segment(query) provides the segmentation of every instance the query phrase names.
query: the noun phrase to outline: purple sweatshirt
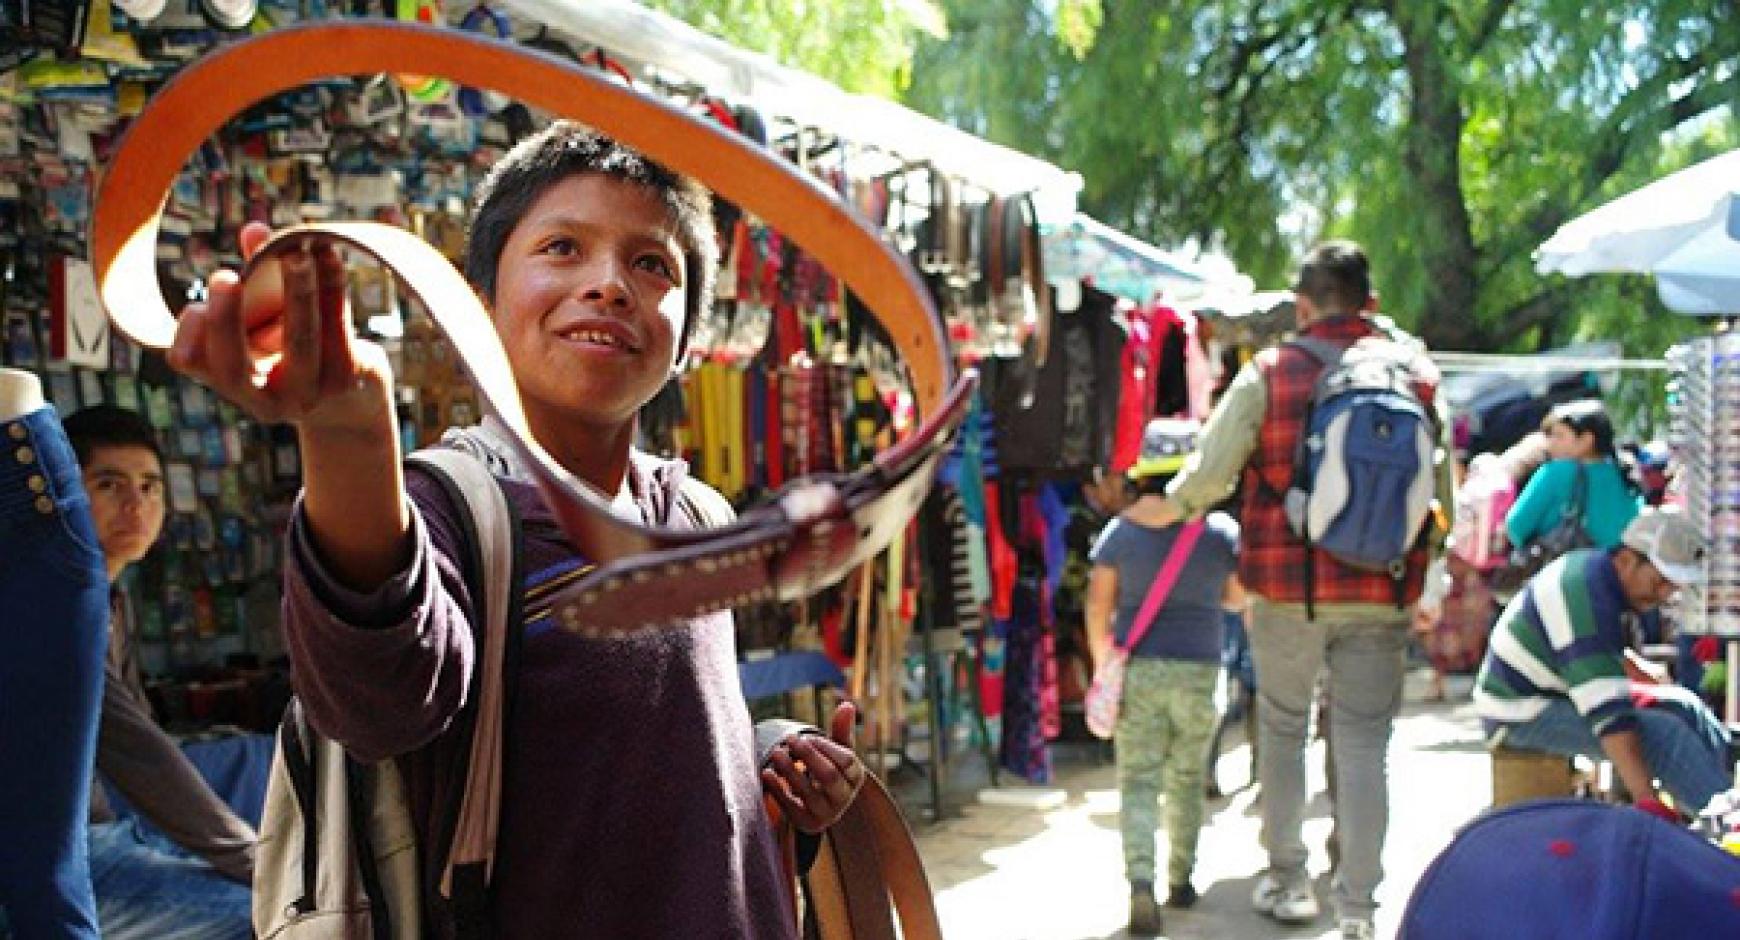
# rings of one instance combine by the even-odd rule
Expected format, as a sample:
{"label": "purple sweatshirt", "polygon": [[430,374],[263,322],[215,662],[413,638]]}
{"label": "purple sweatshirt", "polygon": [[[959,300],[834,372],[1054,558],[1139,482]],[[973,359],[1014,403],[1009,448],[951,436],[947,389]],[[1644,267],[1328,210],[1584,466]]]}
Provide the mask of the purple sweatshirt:
{"label": "purple sweatshirt", "polygon": [[[739,686],[731,615],[711,615],[676,628],[613,639],[586,638],[555,628],[539,599],[579,569],[581,563],[537,492],[487,428],[450,433],[448,443],[487,458],[522,520],[526,607],[519,672],[506,728],[500,833],[489,906],[492,935],[510,938],[791,938],[794,933],[769,818],[763,805],[750,717]],[[368,596],[347,591],[327,573],[307,535],[300,506],[290,531],[284,617],[296,688],[315,727],[367,761],[400,756],[420,837],[426,838],[440,808],[459,798],[455,762],[464,759],[462,728],[479,628],[457,559],[467,557],[456,512],[438,483],[413,467],[406,482],[413,508],[414,557],[406,570]],[[670,509],[687,468],[636,453],[628,483],[645,518],[680,527],[684,514]]]}

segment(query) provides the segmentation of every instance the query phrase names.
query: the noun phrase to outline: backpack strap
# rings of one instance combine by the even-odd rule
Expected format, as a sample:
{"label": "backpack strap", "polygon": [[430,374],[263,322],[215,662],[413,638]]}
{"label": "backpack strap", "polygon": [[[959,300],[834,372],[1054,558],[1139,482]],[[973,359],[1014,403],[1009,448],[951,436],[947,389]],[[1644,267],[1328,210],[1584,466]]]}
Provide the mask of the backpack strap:
{"label": "backpack strap", "polygon": [[[1318,337],[1299,335],[1285,341],[1283,345],[1297,349],[1316,361],[1321,367],[1301,421],[1301,432],[1295,447],[1291,485],[1298,486],[1305,482],[1303,477],[1309,440],[1303,429],[1310,426],[1317,397],[1321,391],[1324,380],[1340,363],[1350,346],[1343,346]],[[1304,559],[1304,583],[1307,621],[1315,621],[1314,583],[1315,579],[1314,546],[1307,532],[1302,538],[1305,544]],[[1273,493],[1271,487],[1271,494],[1285,505],[1285,493]],[[1259,473],[1258,478],[1262,486],[1269,486]]]}
{"label": "backpack strap", "polygon": [[1337,366],[1349,347],[1345,346],[1317,337],[1305,335],[1300,335],[1287,340],[1283,344],[1300,350],[1318,362],[1325,371],[1332,370]]}
{"label": "backpack strap", "polygon": [[482,936],[488,884],[493,871],[502,784],[502,748],[511,696],[509,677],[517,674],[519,647],[518,619],[522,618],[520,521],[508,503],[499,481],[473,456],[449,448],[432,448],[413,453],[408,460],[429,472],[461,510],[468,542],[477,548],[473,594],[485,620],[483,647],[476,661],[477,710],[473,721],[461,800],[449,834],[442,833],[446,857],[440,868],[439,892],[451,900],[459,937]]}
{"label": "backpack strap", "polygon": [[[347,755],[343,757],[346,798],[353,810],[348,814],[358,870],[364,893],[370,903],[372,940],[390,940],[394,935],[394,916],[376,860],[375,845],[370,833],[370,814],[354,811],[358,807],[369,806],[373,769],[359,763]],[[312,824],[315,817],[311,814],[305,818]]]}
{"label": "backpack strap", "polygon": [[1579,462],[1576,467],[1576,475],[1573,487],[1572,498],[1561,515],[1568,517],[1574,516],[1580,525],[1586,525],[1587,482],[1585,465]]}
{"label": "backpack strap", "polygon": [[307,914],[315,909],[315,887],[319,882],[319,831],[314,822],[317,818],[317,791],[312,749],[308,744],[305,719],[300,701],[292,696],[278,730],[279,749],[284,758],[284,765],[303,824],[302,879],[302,894],[294,903],[300,913]]}
{"label": "backpack strap", "polygon": [[[1321,368],[1319,375],[1314,381],[1311,397],[1307,401],[1307,409],[1301,420],[1302,426],[1310,423],[1312,406],[1318,391],[1317,383],[1338,365],[1346,351],[1345,347],[1317,337],[1298,335],[1283,341],[1280,347],[1297,349],[1318,363]],[[1296,445],[1293,464],[1294,470],[1288,485],[1296,485],[1302,482],[1300,474],[1304,455],[1305,439],[1302,433]],[[1258,485],[1269,493],[1275,500],[1285,502],[1285,493],[1274,489],[1263,475],[1257,474]]]}
{"label": "backpack strap", "polygon": [[302,826],[301,893],[291,904],[296,913],[305,916],[318,910],[317,892],[321,883],[320,866],[322,860],[336,860],[322,851],[319,770],[323,750],[327,759],[340,759],[345,783],[344,798],[351,810],[347,814],[359,881],[369,909],[370,940],[390,940],[394,935],[394,916],[384,888],[369,830],[369,818],[372,806],[368,785],[370,770],[336,747],[319,747],[320,736],[309,727],[300,699],[291,697],[278,729],[278,750]]}

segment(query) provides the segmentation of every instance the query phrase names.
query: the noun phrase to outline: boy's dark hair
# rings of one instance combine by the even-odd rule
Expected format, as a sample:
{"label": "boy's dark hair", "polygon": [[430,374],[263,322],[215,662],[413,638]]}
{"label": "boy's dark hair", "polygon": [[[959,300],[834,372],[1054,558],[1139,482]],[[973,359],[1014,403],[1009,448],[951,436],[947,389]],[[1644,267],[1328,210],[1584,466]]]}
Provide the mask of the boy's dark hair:
{"label": "boy's dark hair", "polygon": [[1363,309],[1370,296],[1369,262],[1362,248],[1356,243],[1346,240],[1332,240],[1313,247],[1301,264],[1294,290],[1312,301],[1320,310],[1342,314],[1353,313]]}
{"label": "boy's dark hair", "polygon": [[81,468],[88,467],[95,450],[105,447],[140,447],[150,450],[161,465],[164,458],[154,430],[139,413],[116,406],[104,404],[81,409],[63,420],[63,427],[79,461]]}
{"label": "boy's dark hair", "polygon": [[520,142],[490,170],[476,192],[465,257],[465,276],[487,301],[493,303],[501,252],[516,226],[534,202],[551,187],[572,176],[595,172],[642,186],[660,198],[677,230],[677,237],[685,255],[685,321],[675,349],[680,358],[695,323],[712,298],[719,254],[711,212],[711,195],[701,184],[650,160],[601,133],[576,122],[559,121]]}

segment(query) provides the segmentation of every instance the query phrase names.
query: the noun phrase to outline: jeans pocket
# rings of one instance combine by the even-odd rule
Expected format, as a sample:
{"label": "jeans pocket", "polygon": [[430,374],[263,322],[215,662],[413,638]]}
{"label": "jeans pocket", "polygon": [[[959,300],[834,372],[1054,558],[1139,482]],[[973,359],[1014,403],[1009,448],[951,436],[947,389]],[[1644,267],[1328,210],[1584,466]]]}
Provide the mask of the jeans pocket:
{"label": "jeans pocket", "polygon": [[56,511],[51,522],[44,526],[38,540],[39,555],[54,574],[76,579],[82,584],[88,581],[107,581],[105,558],[82,496],[64,501],[62,508]]}

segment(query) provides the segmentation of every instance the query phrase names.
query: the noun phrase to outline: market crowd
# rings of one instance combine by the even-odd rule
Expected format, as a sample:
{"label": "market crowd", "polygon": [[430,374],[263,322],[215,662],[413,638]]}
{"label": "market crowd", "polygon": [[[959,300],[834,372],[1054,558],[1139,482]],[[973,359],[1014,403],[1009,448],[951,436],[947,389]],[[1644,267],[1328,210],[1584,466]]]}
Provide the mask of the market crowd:
{"label": "market crowd", "polygon": [[[1389,810],[1387,752],[1412,641],[1432,660],[1439,697],[1445,671],[1478,671],[1472,699],[1489,746],[1611,762],[1620,798],[1642,812],[1716,835],[1728,828],[1737,803],[1730,735],[1690,676],[1688,689],[1640,651],[1674,635],[1660,608],[1682,587],[1703,580],[1706,546],[1666,484],[1659,446],[1623,448],[1593,385],[1559,386],[1557,401],[1532,398],[1482,430],[1493,452],[1469,453],[1470,423],[1449,414],[1441,377],[1423,343],[1378,313],[1366,256],[1356,243],[1328,242],[1309,251],[1295,280],[1296,332],[1259,352],[1228,382],[1204,424],[1160,418],[1150,424],[1130,485],[1095,545],[1086,634],[1099,674],[1123,677],[1115,740],[1132,935],[1153,936],[1163,929],[1163,907],[1191,907],[1202,889],[1191,880],[1205,800],[1204,749],[1220,719],[1211,701],[1221,657],[1246,643],[1254,663],[1255,751],[1267,868],[1258,874],[1250,904],[1284,925],[1316,923],[1328,903],[1342,938],[1371,938]],[[1301,838],[1307,745],[1314,727],[1326,740],[1334,828],[1329,844],[1332,897],[1318,898],[1307,870],[1310,851]],[[1166,865],[1156,864],[1156,796],[1166,797]]]}

